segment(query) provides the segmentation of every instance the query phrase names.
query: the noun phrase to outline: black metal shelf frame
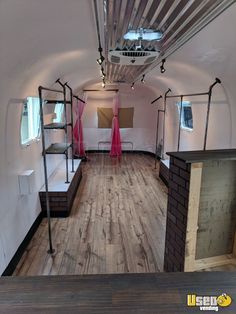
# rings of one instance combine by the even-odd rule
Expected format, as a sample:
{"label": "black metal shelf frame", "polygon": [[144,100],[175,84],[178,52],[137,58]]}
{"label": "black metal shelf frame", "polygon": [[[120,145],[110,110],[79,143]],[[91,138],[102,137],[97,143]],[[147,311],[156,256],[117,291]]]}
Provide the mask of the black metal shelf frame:
{"label": "black metal shelf frame", "polygon": [[[177,150],[178,152],[180,148],[180,144],[181,122],[181,118],[183,107],[183,98],[186,97],[204,96],[204,95],[208,96],[207,108],[207,112],[205,126],[204,140],[203,147],[203,151],[207,150],[206,149],[207,144],[208,128],[210,111],[211,105],[212,91],[215,85],[217,84],[221,84],[221,80],[219,78],[215,78],[215,80],[209,87],[208,91],[206,92],[189,94],[173,95],[169,95],[167,94],[171,92],[171,89],[168,89],[164,95],[164,107],[162,110],[158,110],[157,120],[156,139],[156,158],[157,160],[157,149],[158,139],[159,117],[159,112],[161,112],[164,114],[163,121],[163,154],[162,159],[164,159],[165,149],[165,127],[167,98],[180,98],[180,109],[178,133],[178,139]],[[154,103],[161,98],[163,97],[159,96],[159,97],[155,99],[150,103],[152,104]],[[155,162],[155,169],[156,167],[156,161]]]}
{"label": "black metal shelf frame", "polygon": [[[48,224],[49,248],[48,253],[53,255],[54,251],[52,243],[51,228],[51,223],[49,197],[47,164],[47,160],[46,155],[49,154],[65,154],[66,158],[66,183],[69,183],[68,166],[68,151],[71,147],[73,150],[73,144],[69,144],[67,139],[68,131],[68,127],[71,127],[72,141],[73,142],[73,105],[71,100],[67,102],[66,95],[66,87],[58,79],[57,82],[62,86],[62,90],[52,89],[41,86],[40,85],[38,89],[40,105],[40,118],[42,137],[42,150],[44,168],[45,188],[46,204]],[[45,125],[44,122],[43,104],[50,104],[57,103],[60,102],[64,104],[65,123],[52,123]],[[56,143],[52,144],[46,149],[45,136],[45,130],[51,130],[53,129],[60,129],[65,131],[65,143]],[[43,98],[43,92],[47,91],[58,93],[63,95],[63,101],[59,100],[50,100]],[[67,104],[71,104],[71,119],[70,123],[67,122]],[[72,151],[72,172],[74,172],[74,156]]]}
{"label": "black metal shelf frame", "polygon": [[[51,227],[51,220],[49,198],[48,182],[47,169],[47,163],[46,154],[66,154],[66,183],[69,183],[68,172],[68,151],[71,147],[72,151],[72,172],[75,172],[74,167],[74,143],[73,130],[74,126],[73,117],[73,99],[75,98],[85,103],[83,100],[73,94],[72,88],[67,83],[63,84],[59,78],[56,82],[62,87],[62,90],[53,89],[39,86],[38,90],[40,103],[40,118],[42,137],[42,151],[44,168],[45,186],[46,200],[46,204],[48,224],[49,248],[48,253],[53,255],[54,251],[52,244]],[[55,104],[59,102],[64,104],[65,123],[51,123],[46,125],[44,124],[43,105],[44,103],[49,104]],[[45,130],[52,130],[54,129],[60,129],[65,131],[65,143],[57,143],[51,144],[47,149],[45,142]],[[47,99],[43,98],[43,91],[55,92],[63,95],[63,100]],[[71,105],[70,106],[70,123],[67,122],[67,104]],[[71,127],[71,143],[68,143],[67,137],[68,133],[68,127]],[[70,92],[70,99],[68,102],[66,92],[66,88],[68,88]]]}

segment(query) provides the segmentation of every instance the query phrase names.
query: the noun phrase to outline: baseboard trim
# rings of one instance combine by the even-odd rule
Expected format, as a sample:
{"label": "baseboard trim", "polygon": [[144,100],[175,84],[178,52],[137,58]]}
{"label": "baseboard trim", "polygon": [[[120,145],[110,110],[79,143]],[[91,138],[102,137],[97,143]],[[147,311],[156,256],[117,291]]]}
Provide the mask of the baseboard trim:
{"label": "baseboard trim", "polygon": [[42,221],[43,216],[41,212],[36,219],[30,229],[22,242],[18,248],[16,252],[10,262],[1,276],[11,276],[14,272],[22,256],[31,240],[37,230],[39,226]]}

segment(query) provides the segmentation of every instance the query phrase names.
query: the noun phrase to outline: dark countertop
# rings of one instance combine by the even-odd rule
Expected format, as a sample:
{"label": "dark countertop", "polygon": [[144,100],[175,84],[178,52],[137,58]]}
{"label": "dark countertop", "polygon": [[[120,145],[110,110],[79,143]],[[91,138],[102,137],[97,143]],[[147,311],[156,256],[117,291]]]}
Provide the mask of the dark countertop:
{"label": "dark countertop", "polygon": [[164,273],[103,275],[65,276],[9,277],[0,277],[0,313],[12,314],[53,313],[109,314],[123,313],[134,314],[140,313],[145,314],[168,314],[201,313],[198,307],[187,307],[187,294],[196,294],[200,296],[218,296],[225,292],[234,300],[229,307],[219,308],[219,311],[223,313],[236,313],[236,272],[196,272],[194,273]]}
{"label": "dark countertop", "polygon": [[171,152],[167,152],[167,155],[174,157],[187,163],[204,162],[204,161],[213,160],[236,160],[236,149],[223,149],[219,150],[215,150],[197,151],[191,151]]}

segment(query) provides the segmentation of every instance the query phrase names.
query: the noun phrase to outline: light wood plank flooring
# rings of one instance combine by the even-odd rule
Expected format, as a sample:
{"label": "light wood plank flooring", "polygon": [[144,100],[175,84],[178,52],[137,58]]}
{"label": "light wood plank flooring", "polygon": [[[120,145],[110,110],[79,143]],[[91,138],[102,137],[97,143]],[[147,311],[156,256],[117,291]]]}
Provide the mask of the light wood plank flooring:
{"label": "light wood plank flooring", "polygon": [[158,176],[158,169],[154,170],[154,160],[151,156],[145,155],[124,154],[121,160],[112,159],[106,154],[90,154],[88,162],[83,164],[83,177],[69,218],[52,218],[52,226],[53,244],[56,252],[53,257],[47,254],[48,245],[47,226],[46,218],[41,224],[18,265],[14,275],[44,275],[77,274],[122,273],[158,272],[163,270],[164,248],[167,198],[167,189]]}

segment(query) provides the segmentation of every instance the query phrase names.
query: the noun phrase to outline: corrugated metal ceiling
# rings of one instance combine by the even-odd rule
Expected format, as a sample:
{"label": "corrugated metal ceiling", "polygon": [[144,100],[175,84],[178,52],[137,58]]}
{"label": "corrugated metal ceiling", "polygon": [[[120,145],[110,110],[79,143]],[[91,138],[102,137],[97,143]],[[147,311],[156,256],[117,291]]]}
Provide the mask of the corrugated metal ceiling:
{"label": "corrugated metal ceiling", "polygon": [[[235,1],[227,0],[104,0],[105,14],[106,21],[105,26],[105,44],[106,62],[105,69],[107,82],[122,82],[131,83],[137,80],[143,73],[147,73],[150,69],[157,65],[163,57],[169,55],[197,32],[205,25],[224,10]],[[136,29],[138,28],[149,28],[161,31],[164,35],[160,41],[142,42],[144,48],[154,48],[161,52],[157,61],[150,65],[119,65],[110,63],[107,58],[109,50],[118,48],[122,50],[124,47],[130,49],[139,43],[123,39],[123,35],[130,29]]]}

